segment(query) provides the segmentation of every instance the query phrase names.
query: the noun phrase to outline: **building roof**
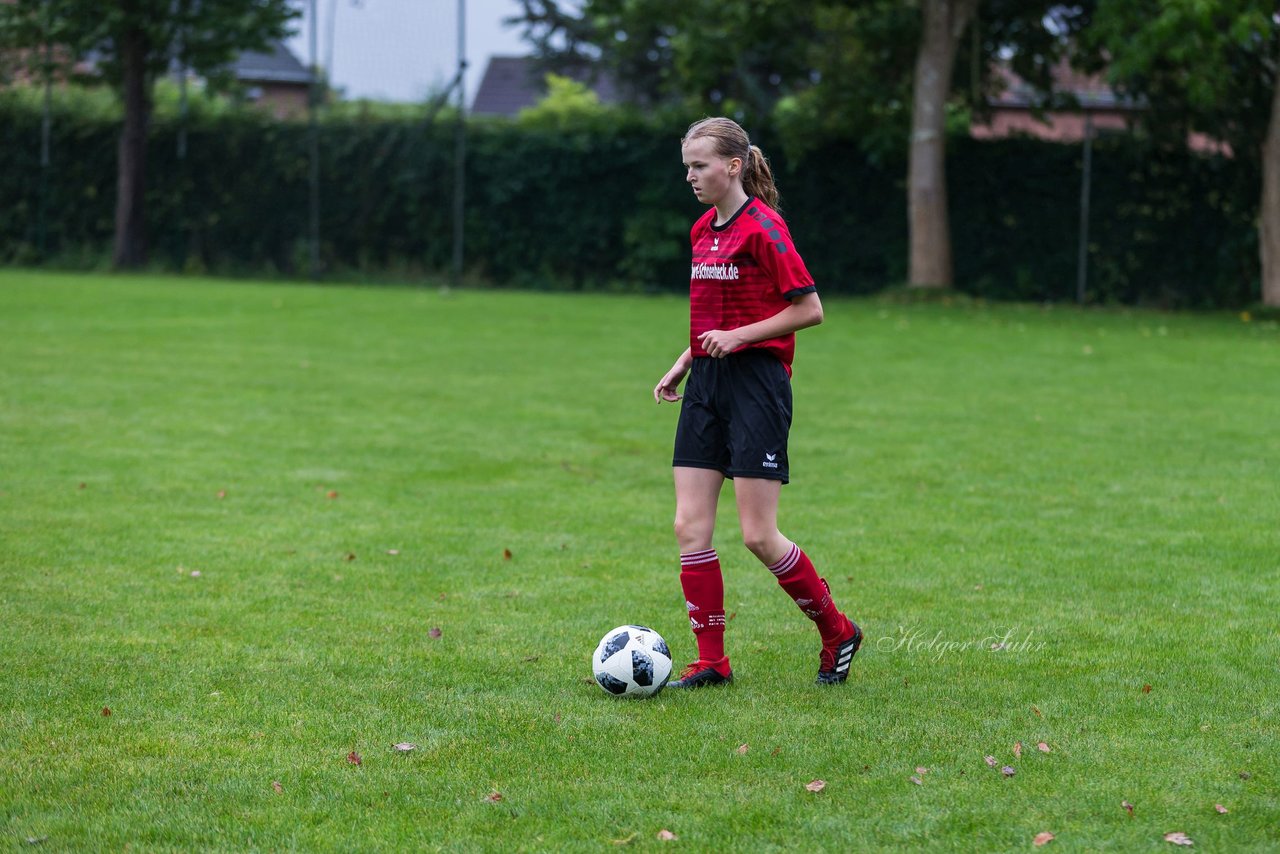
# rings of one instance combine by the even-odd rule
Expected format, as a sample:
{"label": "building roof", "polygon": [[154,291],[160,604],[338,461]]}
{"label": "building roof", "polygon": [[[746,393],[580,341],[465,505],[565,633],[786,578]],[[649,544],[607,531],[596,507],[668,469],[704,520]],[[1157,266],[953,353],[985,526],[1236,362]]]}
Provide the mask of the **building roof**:
{"label": "building roof", "polygon": [[[1107,83],[1103,74],[1088,75],[1077,71],[1064,59],[1051,68],[1053,94],[1059,96],[1068,95],[1084,110],[1140,110],[1143,104],[1130,97],[1118,95]],[[1002,81],[1001,93],[988,100],[989,105],[998,109],[1031,109],[1044,106],[1044,94],[1013,72],[1007,63],[1000,63],[995,69],[997,77]]]}
{"label": "building roof", "polygon": [[273,41],[266,52],[250,51],[242,52],[232,64],[232,71],[237,80],[248,83],[263,82],[274,82],[308,84],[312,81],[310,71],[281,41]]}
{"label": "building roof", "polygon": [[[533,56],[491,56],[471,107],[472,113],[507,116],[515,116],[523,109],[534,106],[546,93],[545,79],[537,70]],[[575,69],[564,72],[565,76],[585,84],[595,92],[601,103],[614,104],[622,100],[618,88],[609,76],[601,73],[593,74],[591,69]]]}

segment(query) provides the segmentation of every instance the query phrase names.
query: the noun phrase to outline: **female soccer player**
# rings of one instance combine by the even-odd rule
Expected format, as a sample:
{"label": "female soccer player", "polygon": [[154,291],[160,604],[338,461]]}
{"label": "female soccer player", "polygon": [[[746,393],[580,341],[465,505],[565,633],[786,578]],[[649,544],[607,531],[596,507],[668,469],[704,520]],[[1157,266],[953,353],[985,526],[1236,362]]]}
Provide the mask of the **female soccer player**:
{"label": "female soccer player", "polygon": [[[681,143],[686,177],[698,199],[711,207],[691,229],[692,251],[690,344],[652,391],[657,403],[683,400],[675,437],[673,462],[676,497],[675,532],[681,555],[681,582],[699,655],[669,687],[692,688],[729,683],[733,675],[724,648],[725,618],[721,566],[712,542],[719,493],[726,477],[733,479],[744,542],[818,628],[821,638],[818,684],[842,684],[862,639],[861,629],[836,608],[827,586],[806,554],[777,529],[777,510],[781,488],[789,479],[787,440],[792,414],[790,379],[796,331],[822,323],[823,311],[815,286],[778,212],[778,192],[765,156],[735,121],[712,117],[692,124]],[[676,391],[687,373],[688,381],[683,396]]]}

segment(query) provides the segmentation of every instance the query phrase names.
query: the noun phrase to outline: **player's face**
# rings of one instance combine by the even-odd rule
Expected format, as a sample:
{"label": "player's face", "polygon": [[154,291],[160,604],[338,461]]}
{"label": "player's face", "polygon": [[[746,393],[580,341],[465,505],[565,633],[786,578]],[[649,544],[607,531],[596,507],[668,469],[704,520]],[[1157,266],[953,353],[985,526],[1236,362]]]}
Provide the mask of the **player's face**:
{"label": "player's face", "polygon": [[715,205],[728,194],[736,181],[740,181],[741,163],[740,158],[725,158],[715,152],[715,140],[708,137],[697,137],[686,142],[682,147],[683,160],[686,170],[686,180],[692,187],[698,200],[709,205]]}

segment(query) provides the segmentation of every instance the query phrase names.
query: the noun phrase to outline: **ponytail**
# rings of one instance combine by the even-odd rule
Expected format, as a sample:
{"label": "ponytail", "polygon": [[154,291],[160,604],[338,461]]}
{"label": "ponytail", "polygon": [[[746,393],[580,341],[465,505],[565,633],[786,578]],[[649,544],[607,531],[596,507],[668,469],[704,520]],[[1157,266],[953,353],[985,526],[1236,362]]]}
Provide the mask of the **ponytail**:
{"label": "ponytail", "polygon": [[742,180],[744,192],[755,197],[772,209],[779,212],[779,194],[767,159],[759,147],[751,144],[746,131],[731,119],[720,117],[703,119],[691,125],[682,140],[682,144],[699,137],[707,137],[714,140],[716,153],[724,158],[738,158],[742,160]]}
{"label": "ponytail", "polygon": [[758,145],[750,145],[747,161],[744,165],[743,176],[743,187],[748,194],[757,197],[766,205],[775,211],[780,212],[778,191],[767,159]]}

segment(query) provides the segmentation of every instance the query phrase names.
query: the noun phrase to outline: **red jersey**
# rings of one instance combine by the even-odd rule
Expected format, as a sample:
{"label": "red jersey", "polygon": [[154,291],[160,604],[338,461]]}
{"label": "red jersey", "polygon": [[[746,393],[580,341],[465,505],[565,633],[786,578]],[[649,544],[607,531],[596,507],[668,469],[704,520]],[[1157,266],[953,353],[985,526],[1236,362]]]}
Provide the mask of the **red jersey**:
{"label": "red jersey", "polygon": [[[716,208],[710,208],[691,228],[692,262],[690,293],[691,321],[690,325],[691,353],[694,358],[707,356],[698,339],[699,334],[712,330],[731,330],[772,317],[787,307],[795,296],[817,291],[813,279],[795,248],[786,225],[779,215],[754,197],[748,197],[747,202],[723,225],[715,226]],[[778,357],[790,374],[795,348],[795,335],[791,334],[750,344],[746,348],[766,349]]]}

